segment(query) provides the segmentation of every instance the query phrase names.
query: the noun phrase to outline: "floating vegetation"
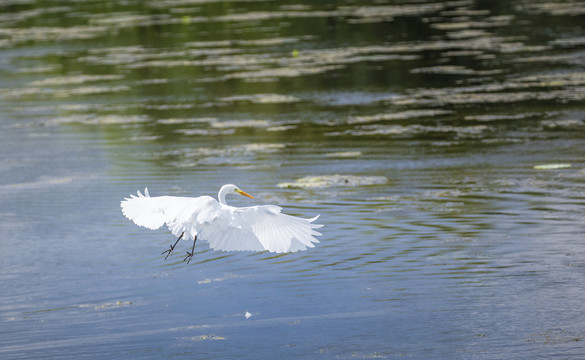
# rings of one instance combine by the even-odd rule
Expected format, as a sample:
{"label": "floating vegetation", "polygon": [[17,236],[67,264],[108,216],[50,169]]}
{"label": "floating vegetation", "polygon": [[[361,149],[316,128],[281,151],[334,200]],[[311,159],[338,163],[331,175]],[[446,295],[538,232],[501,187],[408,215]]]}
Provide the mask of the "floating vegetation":
{"label": "floating vegetation", "polygon": [[0,90],[0,98],[12,100],[30,99],[31,98],[36,99],[67,98],[73,96],[82,96],[103,94],[110,93],[122,92],[130,90],[130,87],[125,85],[120,85],[116,86],[86,86],[66,89],[64,88],[60,88],[56,89],[44,87],[27,87],[16,89]]}
{"label": "floating vegetation", "polygon": [[244,155],[253,155],[257,153],[272,153],[285,148],[285,144],[275,143],[251,143],[247,144],[242,144],[217,148],[211,148],[205,147],[181,149],[181,150],[162,153],[163,156],[176,155],[187,158],[210,156],[221,156]]}
{"label": "floating vegetation", "polygon": [[0,37],[4,38],[4,42],[0,43],[1,47],[5,47],[17,45],[29,42],[67,41],[74,40],[85,40],[97,38],[108,34],[111,29],[101,26],[80,25],[82,26],[62,27],[41,27],[19,28],[0,28]]}
{"label": "floating vegetation", "polygon": [[537,56],[533,56],[518,58],[514,59],[514,62],[519,63],[537,63],[560,64],[580,64],[584,62],[579,55],[575,54],[562,54],[560,55],[551,55]]}
{"label": "floating vegetation", "polygon": [[365,105],[375,103],[385,100],[392,96],[396,96],[398,95],[390,92],[373,92],[351,91],[337,91],[323,94],[313,95],[313,98],[317,98],[321,102],[335,106],[352,105]]}
{"label": "floating vegetation", "polygon": [[257,153],[270,153],[278,151],[284,148],[285,144],[273,143],[251,143],[247,144],[243,144],[223,147],[215,148],[204,147],[196,148],[190,148],[161,153],[162,156],[170,156],[168,155],[178,156],[186,158],[197,158],[207,156],[221,156],[244,155],[253,155]]}
{"label": "floating vegetation", "polygon": [[279,126],[273,126],[266,128],[266,131],[276,132],[292,130],[297,128],[297,125],[283,125]]}
{"label": "floating vegetation", "polygon": [[[56,16],[62,16],[61,14],[71,11],[71,7],[67,6],[50,6],[46,7],[37,7],[33,9],[29,9],[20,11],[11,11],[7,13],[0,13],[0,26],[7,27],[15,26],[19,23],[40,17],[46,16],[50,16],[54,14],[60,14]],[[34,2],[31,0],[3,0],[0,5],[4,7],[17,4],[22,5]]]}
{"label": "floating vegetation", "polygon": [[78,306],[81,308],[91,308],[95,310],[100,310],[116,308],[125,307],[133,304],[132,303],[131,301],[114,301],[116,302],[111,302],[99,304],[82,304]]}
{"label": "floating vegetation", "polygon": [[294,121],[290,121],[284,122],[253,119],[229,120],[223,120],[213,117],[204,117],[200,118],[177,118],[161,119],[157,120],[158,123],[168,125],[195,124],[205,124],[211,127],[211,129],[195,128],[197,129],[177,129],[176,132],[191,134],[205,133],[209,130],[213,131],[215,129],[229,129],[232,131],[238,128],[263,128],[269,131],[284,131],[295,127],[296,126],[291,124],[296,122]]}
{"label": "floating vegetation", "polygon": [[183,45],[190,47],[200,48],[217,47],[251,46],[255,47],[262,46],[276,46],[288,44],[296,43],[300,41],[305,41],[310,40],[315,38],[314,36],[308,35],[307,36],[297,37],[277,37],[264,39],[250,40],[241,40],[233,39],[235,40],[213,41],[204,41],[188,42]]}
{"label": "floating vegetation", "polygon": [[[525,342],[532,343],[536,343],[546,345],[554,345],[574,343],[581,342],[585,339],[585,332],[577,332],[573,330],[569,330],[560,328],[553,329],[547,330],[545,332],[537,333],[531,333]],[[580,347],[580,344],[576,345]]]}
{"label": "floating vegetation", "polygon": [[84,308],[96,310],[105,310],[109,309],[125,307],[134,304],[130,301],[116,301],[114,302],[110,302],[98,304],[82,304],[66,306],[55,308],[45,309],[33,311],[28,312],[28,314],[32,314],[48,312],[67,310],[71,309],[80,308]]}
{"label": "floating vegetation", "polygon": [[561,163],[559,164],[548,164],[536,165],[535,164],[534,169],[540,170],[544,170],[559,169],[570,168],[571,166],[571,164]]}
{"label": "floating vegetation", "polygon": [[257,21],[261,21],[279,19],[288,19],[311,18],[324,18],[328,17],[343,16],[342,12],[336,10],[326,11],[318,11],[315,10],[311,11],[254,11],[242,13],[217,16],[210,19],[211,21],[222,22],[234,22]]}
{"label": "floating vegetation", "polygon": [[153,105],[143,104],[139,104],[138,107],[140,107],[151,110],[178,110],[191,109],[195,107],[196,105],[192,103],[183,103],[181,104],[161,104]]}
{"label": "floating vegetation", "polygon": [[288,95],[272,94],[255,94],[251,95],[244,95],[225,97],[218,99],[219,101],[228,102],[249,102],[257,104],[266,104],[289,103],[293,103],[301,101],[299,98],[292,96]]}
{"label": "floating vegetation", "polygon": [[[404,61],[416,60],[420,56],[408,54],[395,54],[399,52],[411,52],[407,44],[403,47],[391,46],[387,47],[380,46],[354,47],[334,49],[310,50],[302,52],[297,52],[297,56],[282,55],[278,57],[273,54],[237,54],[237,49],[229,48],[197,49],[195,53],[187,51],[167,51],[159,49],[151,50],[140,47],[97,49],[81,60],[95,64],[108,65],[123,65],[131,69],[165,67],[163,68],[186,67],[202,67],[215,66],[218,70],[231,73],[217,78],[207,78],[199,81],[220,81],[230,79],[241,79],[250,80],[266,78],[274,78],[306,76],[344,68],[344,64],[354,63],[364,61],[387,61],[391,60]],[[203,57],[195,60],[193,56]]]}
{"label": "floating vegetation", "polygon": [[344,7],[341,9],[351,15],[351,17],[347,22],[356,24],[363,23],[369,23],[387,21],[393,21],[396,17],[413,16],[419,16],[437,12],[445,8],[445,3],[431,3],[427,4],[397,5],[374,6]]}
{"label": "floating vegetation", "polygon": [[351,124],[364,123],[389,120],[402,120],[412,118],[437,117],[438,116],[451,114],[454,112],[447,110],[433,109],[423,110],[412,110],[397,112],[389,113],[385,113],[367,116],[356,116],[348,119],[347,123]]}
{"label": "floating vegetation", "polygon": [[[502,13],[495,16],[487,9],[478,10],[468,2],[440,2],[397,5],[336,5],[324,8],[310,5],[282,5],[271,11],[249,11],[247,7],[231,12],[202,14],[200,6],[218,0],[151,0],[147,7],[165,10],[155,14],[135,9],[71,16],[80,21],[70,28],[61,26],[18,28],[18,22],[70,12],[74,6],[35,8],[0,17],[2,46],[51,41],[58,42],[79,39],[91,39],[116,33],[125,28],[222,23],[237,30],[231,37],[203,37],[195,41],[176,38],[172,46],[152,46],[139,42],[107,47],[96,47],[70,54],[61,54],[59,50],[49,54],[75,57],[71,64],[96,67],[86,74],[77,68],[69,74],[30,80],[22,85],[0,89],[0,98],[7,101],[61,100],[103,94],[133,94],[134,87],[150,91],[145,85],[159,85],[165,92],[178,84],[176,72],[194,74],[180,79],[181,86],[188,82],[204,90],[211,83],[256,82],[254,92],[223,92],[192,101],[186,99],[110,104],[60,104],[57,108],[67,115],[41,120],[45,125],[68,124],[109,125],[148,122],[150,117],[142,115],[125,115],[128,110],[163,111],[167,112],[222,108],[229,111],[241,104],[294,104],[304,102],[335,107],[356,106],[350,116],[322,117],[310,121],[338,128],[325,134],[331,136],[412,136],[450,134],[450,139],[434,139],[434,144],[453,144],[462,138],[480,138],[503,122],[541,117],[537,113],[471,114],[463,112],[464,106],[546,101],[557,103],[582,102],[585,98],[585,73],[576,68],[524,75],[507,74],[509,64],[582,65],[585,61],[580,52],[562,50],[585,46],[585,37],[569,33],[541,44],[528,43],[525,37],[494,30],[511,26],[517,21],[516,15]],[[385,70],[390,62],[408,74],[421,78],[437,75],[445,78],[445,87],[422,86],[381,91],[334,90],[324,100],[311,103],[314,93],[300,97],[287,93],[285,88],[266,83],[325,75],[337,76],[357,64]],[[402,17],[423,22],[437,33],[433,36],[404,41],[390,39],[376,43],[362,42],[352,46],[326,43],[323,47],[321,36],[309,32],[292,36],[283,36],[272,22],[323,19],[331,17],[352,26],[365,26],[369,23],[390,22]],[[298,130],[300,121],[295,119],[275,120],[272,115],[248,119],[200,114],[194,117],[171,113],[155,121],[174,133],[190,136],[222,136],[242,133],[239,129],[259,129],[274,133]],[[516,8],[521,12],[563,16],[569,8],[581,9],[580,2],[560,4],[545,1],[538,3],[521,2]],[[14,71],[29,74],[61,71],[62,64],[45,63],[48,57],[32,54]],[[549,119],[537,122],[541,129],[554,130],[581,129],[584,123],[578,119]],[[468,126],[452,123],[458,118],[492,124]],[[99,74],[92,72],[105,66],[115,66],[116,72]],[[160,134],[133,137],[136,141],[157,140]],[[248,36],[249,24],[262,24],[257,34]],[[135,72],[154,73],[151,78],[134,78]],[[427,61],[429,53],[437,55],[440,61]],[[96,115],[96,111],[106,111],[117,115]],[[387,121],[401,121],[395,125],[382,123]],[[380,105],[386,105],[392,110],[380,110]],[[480,139],[488,144],[497,139]],[[464,57],[465,63],[459,63],[456,58]],[[341,153],[329,157],[345,157]]]}
{"label": "floating vegetation", "polygon": [[65,76],[49,78],[44,79],[31,82],[30,85],[35,87],[40,86],[55,86],[74,85],[83,84],[89,82],[109,81],[114,80],[119,80],[123,78],[123,75],[72,75],[70,76]]}
{"label": "floating vegetation", "polygon": [[19,68],[15,70],[15,73],[23,74],[44,73],[48,73],[55,72],[61,69],[61,65],[52,64],[54,65],[45,65],[30,67],[25,67]]}
{"label": "floating vegetation", "polygon": [[225,337],[211,334],[209,335],[203,335],[191,337],[185,337],[181,338],[184,340],[195,341],[211,341],[222,340],[226,340],[226,338]]}
{"label": "floating vegetation", "polygon": [[541,122],[544,127],[548,129],[558,129],[562,130],[581,129],[585,126],[585,120],[577,119],[558,119],[556,120],[545,120]]}
{"label": "floating vegetation", "polygon": [[333,132],[325,133],[326,136],[343,136],[347,135],[358,136],[374,136],[378,135],[391,136],[409,136],[448,133],[453,133],[459,137],[475,137],[492,128],[485,125],[465,126],[431,126],[414,124],[416,125],[367,125],[339,132]]}
{"label": "floating vegetation", "polygon": [[205,278],[207,279],[197,281],[198,284],[207,284],[215,282],[221,282],[226,280],[235,279],[240,279],[248,277],[243,275],[237,275],[232,273],[228,273],[224,275],[214,278]]}
{"label": "floating vegetation", "polygon": [[73,115],[54,118],[48,120],[44,122],[44,125],[50,126],[68,124],[98,125],[117,125],[138,123],[142,123],[150,121],[149,117],[145,115],[103,115],[88,114],[84,115]]}
{"label": "floating vegetation", "polygon": [[134,136],[130,138],[130,141],[143,142],[145,142],[154,141],[162,138],[162,136],[158,135],[155,135],[151,136]]}
{"label": "floating vegetation", "polygon": [[516,6],[517,10],[529,13],[538,14],[546,14],[558,16],[576,16],[585,14],[585,3],[581,1],[551,2],[548,1],[540,2],[525,1]]}
{"label": "floating vegetation", "polygon": [[495,28],[498,27],[508,26],[515,17],[511,15],[503,15],[501,16],[497,16],[487,17],[483,16],[479,19],[474,21],[470,21],[468,17],[460,17],[461,21],[441,22],[431,24],[431,27],[440,30],[448,31],[453,30],[462,30],[467,31],[473,29]]}
{"label": "floating vegetation", "polygon": [[576,47],[585,46],[585,36],[581,37],[576,37],[557,39],[549,43],[552,45],[558,47]]}
{"label": "floating vegetation", "polygon": [[237,151],[252,152],[264,152],[262,153],[270,152],[274,152],[279,150],[285,148],[285,144],[275,143],[251,143],[249,144],[238,145],[234,147]]}
{"label": "floating vegetation", "polygon": [[[585,87],[581,86],[573,86],[578,84],[580,85],[582,80],[578,79],[575,81],[558,79],[558,81],[540,82],[512,82],[501,84],[492,84],[478,87],[434,89],[430,90],[426,89],[408,96],[398,97],[387,100],[395,105],[408,106],[420,105],[440,107],[439,106],[463,104],[500,104],[531,101],[561,101],[565,102],[574,101],[581,101],[585,100]],[[531,88],[554,88],[547,91],[500,91],[504,89],[526,89]]]}
{"label": "floating vegetation", "polygon": [[325,156],[335,158],[351,158],[358,157],[362,156],[362,152],[358,151],[343,151],[341,152],[337,152],[329,153],[325,154]]}
{"label": "floating vegetation", "polygon": [[482,122],[503,121],[516,120],[520,120],[540,116],[543,114],[533,113],[525,113],[523,114],[515,114],[511,115],[505,114],[497,114],[475,115],[469,115],[465,116],[465,120],[475,121]]}
{"label": "floating vegetation", "polygon": [[[365,62],[385,62],[389,61],[406,62],[421,59],[421,53],[428,51],[441,51],[453,56],[489,56],[486,52],[499,52],[503,53],[543,51],[542,47],[527,46],[514,38],[496,37],[480,30],[462,29],[460,34],[450,33],[449,39],[432,41],[394,43],[387,45],[375,45],[297,50],[293,50],[294,56],[290,55],[290,51],[273,53],[258,52],[254,53],[242,53],[242,47],[281,46],[301,41],[313,40],[315,37],[283,38],[270,38],[253,40],[213,41],[186,42],[187,49],[149,49],[141,46],[117,47],[91,50],[88,55],[79,60],[95,64],[124,66],[129,69],[149,68],[212,67],[223,75],[199,78],[197,82],[219,82],[236,79],[252,82],[276,81],[274,79],[307,76],[343,69],[350,64]],[[411,69],[411,73],[430,73],[451,75],[482,76],[491,76],[503,73],[501,69],[476,70],[456,65],[438,65]],[[425,5],[413,5],[414,9]]]}
{"label": "floating vegetation", "polygon": [[252,167],[257,169],[258,165],[254,164],[254,157],[259,154],[267,154],[277,152],[284,148],[285,144],[271,143],[250,143],[224,147],[214,148],[205,147],[184,149],[157,154],[163,158],[177,158],[177,161],[170,161],[169,164],[175,167],[183,168],[195,167],[201,165],[212,165],[216,166],[227,165],[235,165],[239,167]]}
{"label": "floating vegetation", "polygon": [[219,120],[216,118],[209,117],[205,117],[203,118],[175,118],[161,119],[157,120],[157,123],[169,125],[183,124],[198,123],[209,123],[216,122]]}
{"label": "floating vegetation", "polygon": [[465,75],[469,76],[472,75],[477,76],[481,76],[494,75],[502,73],[502,70],[497,69],[493,70],[480,71],[466,68],[462,66],[448,65],[440,65],[436,66],[422,68],[416,68],[411,70],[412,73],[436,74],[455,75]]}
{"label": "floating vegetation", "polygon": [[226,120],[222,121],[218,120],[210,121],[210,125],[215,128],[235,128],[250,127],[263,128],[267,127],[273,123],[267,120]]}
{"label": "floating vegetation", "polygon": [[120,28],[142,26],[157,26],[174,24],[178,24],[182,22],[182,19],[177,17],[173,17],[167,14],[159,14],[155,15],[134,13],[130,12],[122,12],[118,13],[108,13],[92,15],[89,20],[90,25],[105,26],[109,28]]}
{"label": "floating vegetation", "polygon": [[174,132],[190,136],[213,136],[226,135],[230,135],[235,133],[235,129],[231,128],[233,129],[221,129],[223,130],[215,129],[178,129],[174,131]]}
{"label": "floating vegetation", "polygon": [[250,82],[255,81],[259,79],[288,78],[313,75],[330,71],[335,70],[343,69],[344,67],[340,65],[327,65],[329,66],[285,67],[252,71],[239,72],[223,76],[222,80],[233,79],[243,79]]}
{"label": "floating vegetation", "polygon": [[0,185],[0,190],[7,190],[28,189],[49,186],[57,185],[68,184],[75,180],[75,178],[70,176],[60,177],[55,177],[42,176],[38,180],[34,181]]}
{"label": "floating vegetation", "polygon": [[340,187],[350,187],[385,184],[388,182],[388,178],[381,176],[365,176],[343,175],[335,174],[337,175],[333,175],[311,176],[298,179],[294,182],[289,182],[279,183],[278,186],[282,188],[317,188]]}

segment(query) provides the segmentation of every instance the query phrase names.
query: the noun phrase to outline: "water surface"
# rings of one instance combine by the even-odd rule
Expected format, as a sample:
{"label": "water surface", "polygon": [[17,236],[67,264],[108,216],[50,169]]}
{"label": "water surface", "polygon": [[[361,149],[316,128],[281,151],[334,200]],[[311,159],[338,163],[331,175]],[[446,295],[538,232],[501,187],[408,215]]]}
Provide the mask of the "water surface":
{"label": "water surface", "polygon": [[[330,1],[312,2],[164,0],[108,2],[10,0],[0,4],[0,241],[3,250],[0,256],[0,357],[10,359],[50,358],[179,359],[271,358],[350,359],[358,358],[487,359],[582,358],[585,286],[585,161],[585,71],[584,3],[577,1],[378,1]],[[190,265],[180,261],[191,243],[183,242],[166,262],[160,255],[174,240],[166,230],[150,232],[123,218],[118,201],[146,185],[152,195],[215,195],[220,185],[231,181],[257,199],[231,199],[232,205],[278,204],[291,214],[310,218],[320,212],[324,235],[316,248],[293,254],[215,252],[201,242]]]}

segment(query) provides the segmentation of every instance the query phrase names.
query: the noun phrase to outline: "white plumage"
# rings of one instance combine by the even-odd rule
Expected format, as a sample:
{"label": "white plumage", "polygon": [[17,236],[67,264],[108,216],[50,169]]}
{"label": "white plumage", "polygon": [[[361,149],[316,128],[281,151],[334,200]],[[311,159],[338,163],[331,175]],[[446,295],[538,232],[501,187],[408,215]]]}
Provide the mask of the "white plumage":
{"label": "white plumage", "polygon": [[[313,223],[320,215],[310,219],[306,219],[283,214],[280,207],[273,205],[264,205],[238,208],[228,205],[225,201],[225,195],[234,193],[254,198],[234,185],[228,184],[222,187],[218,194],[218,201],[209,196],[201,196],[196,198],[167,196],[151,197],[146,188],[144,196],[139,190],[137,195],[131,195],[120,203],[124,215],[138,225],[154,230],[166,224],[171,232],[178,238],[208,241],[211,248],[216,250],[235,251],[269,251],[279,253],[305,250],[319,242],[314,236],[322,235],[313,229],[323,227]],[[171,245],[171,249],[164,252],[171,253],[175,245]],[[194,254],[188,252],[185,260]]]}

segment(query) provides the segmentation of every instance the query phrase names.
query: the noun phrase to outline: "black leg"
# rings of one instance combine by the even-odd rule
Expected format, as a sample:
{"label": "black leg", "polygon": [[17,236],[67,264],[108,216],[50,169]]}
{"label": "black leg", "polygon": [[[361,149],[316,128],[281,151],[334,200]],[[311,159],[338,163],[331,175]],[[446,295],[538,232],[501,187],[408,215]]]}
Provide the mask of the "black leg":
{"label": "black leg", "polygon": [[176,241],[176,242],[169,247],[171,248],[161,253],[161,255],[167,253],[167,254],[165,258],[165,261],[172,252],[179,241],[183,237],[184,233],[185,232],[183,232]]}
{"label": "black leg", "polygon": [[193,242],[192,251],[190,252],[187,251],[187,254],[183,261],[186,261],[187,259],[187,263],[188,265],[190,261],[194,254],[194,250],[197,238],[197,236],[195,236]]}

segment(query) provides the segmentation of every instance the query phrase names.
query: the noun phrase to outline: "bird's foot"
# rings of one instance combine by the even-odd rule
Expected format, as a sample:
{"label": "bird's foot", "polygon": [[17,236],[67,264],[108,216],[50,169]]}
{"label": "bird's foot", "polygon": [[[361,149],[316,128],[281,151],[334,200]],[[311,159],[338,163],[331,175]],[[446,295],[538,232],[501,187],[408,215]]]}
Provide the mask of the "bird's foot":
{"label": "bird's foot", "polygon": [[169,249],[162,252],[161,255],[166,254],[164,253],[168,254],[165,256],[165,260],[167,259],[170,254],[171,254],[174,249],[175,246],[171,244]]}
{"label": "bird's foot", "polygon": [[165,258],[165,261],[172,252],[179,241],[183,237],[184,233],[184,231],[178,238],[175,242],[176,243],[171,244],[169,249],[165,251],[164,251],[160,254],[162,255],[166,253],[168,253],[167,254]]}
{"label": "bird's foot", "polygon": [[191,260],[194,254],[194,252],[188,252],[187,250],[187,254],[183,260],[184,263],[186,261],[188,265]]}

